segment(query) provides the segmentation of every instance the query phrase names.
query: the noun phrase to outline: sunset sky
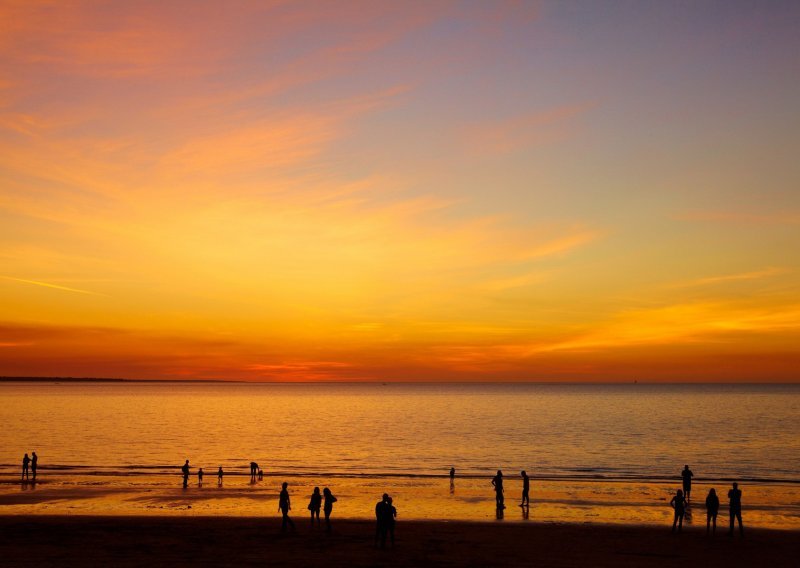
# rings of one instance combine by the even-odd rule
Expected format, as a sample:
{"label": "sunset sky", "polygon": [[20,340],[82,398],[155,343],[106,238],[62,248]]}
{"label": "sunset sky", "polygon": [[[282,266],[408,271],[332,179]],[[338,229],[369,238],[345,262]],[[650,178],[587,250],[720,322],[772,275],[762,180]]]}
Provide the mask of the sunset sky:
{"label": "sunset sky", "polygon": [[800,368],[800,3],[787,1],[383,2],[45,2],[0,0],[0,375],[275,380],[799,381]]}

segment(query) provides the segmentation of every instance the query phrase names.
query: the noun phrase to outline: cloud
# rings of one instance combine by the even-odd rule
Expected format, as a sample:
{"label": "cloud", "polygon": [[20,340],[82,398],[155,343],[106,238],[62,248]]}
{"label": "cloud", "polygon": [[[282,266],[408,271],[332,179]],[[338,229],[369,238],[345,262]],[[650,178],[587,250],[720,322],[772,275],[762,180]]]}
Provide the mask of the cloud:
{"label": "cloud", "polygon": [[673,218],[677,220],[697,222],[712,222],[717,223],[749,226],[772,225],[793,225],[800,224],[800,212],[748,212],[726,211],[690,211],[682,213],[674,214]]}
{"label": "cloud", "polygon": [[6,276],[0,276],[0,278],[11,281],[42,287],[63,291],[89,295],[102,296],[106,296],[108,295],[97,292],[86,290],[68,287],[51,283],[33,280],[29,280]]}
{"label": "cloud", "polygon": [[681,283],[675,284],[674,287],[692,287],[712,285],[728,282],[756,280],[767,278],[781,274],[785,274],[788,270],[784,268],[771,267],[762,270],[733,274],[701,278]]}

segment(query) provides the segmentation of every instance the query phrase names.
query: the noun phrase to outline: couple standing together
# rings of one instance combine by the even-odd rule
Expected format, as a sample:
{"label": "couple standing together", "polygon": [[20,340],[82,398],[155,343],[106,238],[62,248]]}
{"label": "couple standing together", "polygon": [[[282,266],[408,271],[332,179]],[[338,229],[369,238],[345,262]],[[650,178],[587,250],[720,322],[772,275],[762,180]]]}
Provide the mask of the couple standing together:
{"label": "couple standing together", "polygon": [[388,494],[384,493],[381,500],[377,503],[375,508],[376,522],[375,546],[377,547],[379,540],[381,548],[385,548],[387,535],[389,535],[392,548],[394,545],[394,531],[397,514],[397,510],[393,505],[393,500]]}

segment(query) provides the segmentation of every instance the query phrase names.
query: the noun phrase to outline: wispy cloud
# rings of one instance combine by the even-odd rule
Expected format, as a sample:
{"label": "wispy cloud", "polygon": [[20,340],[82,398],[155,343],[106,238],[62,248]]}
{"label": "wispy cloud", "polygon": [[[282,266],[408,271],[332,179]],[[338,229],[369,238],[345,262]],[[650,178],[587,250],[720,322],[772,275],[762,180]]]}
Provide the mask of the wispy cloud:
{"label": "wispy cloud", "polygon": [[761,270],[701,278],[680,283],[674,284],[673,287],[688,287],[705,286],[729,282],[756,280],[760,280],[774,276],[787,273],[789,269],[776,267],[772,267]]}
{"label": "wispy cloud", "polygon": [[0,276],[0,278],[10,281],[12,281],[47,288],[81,294],[100,296],[107,296],[107,294],[81,289],[68,287],[56,284],[40,281],[23,279],[6,276]]}

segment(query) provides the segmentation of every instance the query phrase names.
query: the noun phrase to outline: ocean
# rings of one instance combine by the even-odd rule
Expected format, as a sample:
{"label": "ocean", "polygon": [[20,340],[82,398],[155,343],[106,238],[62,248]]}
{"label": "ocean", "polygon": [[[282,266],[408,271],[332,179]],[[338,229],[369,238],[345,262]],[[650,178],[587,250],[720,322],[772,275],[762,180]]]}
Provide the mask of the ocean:
{"label": "ocean", "polygon": [[[680,484],[680,470],[688,463],[694,473],[697,503],[712,484],[722,496],[732,480],[740,482],[753,513],[766,526],[800,528],[800,385],[511,384],[394,384],[104,383],[0,383],[0,513],[54,513],[68,507],[85,514],[260,514],[281,480],[289,480],[301,501],[314,485],[328,485],[349,498],[338,505],[342,516],[370,516],[370,505],[385,489],[405,498],[395,504],[410,518],[497,518],[489,479],[500,469],[504,472],[509,501],[517,499],[519,472],[526,469],[532,480],[532,517],[545,521],[658,522],[671,513],[665,502]],[[39,457],[38,484],[20,492],[19,472],[23,453],[36,451]],[[195,487],[197,467],[205,470],[204,493],[181,491],[178,468],[189,458]],[[266,474],[264,482],[249,483],[249,461],[256,461]],[[226,472],[223,488],[215,487],[218,466]],[[519,510],[502,515],[508,520],[523,520]],[[452,488],[447,473],[452,466],[458,474]]]}

